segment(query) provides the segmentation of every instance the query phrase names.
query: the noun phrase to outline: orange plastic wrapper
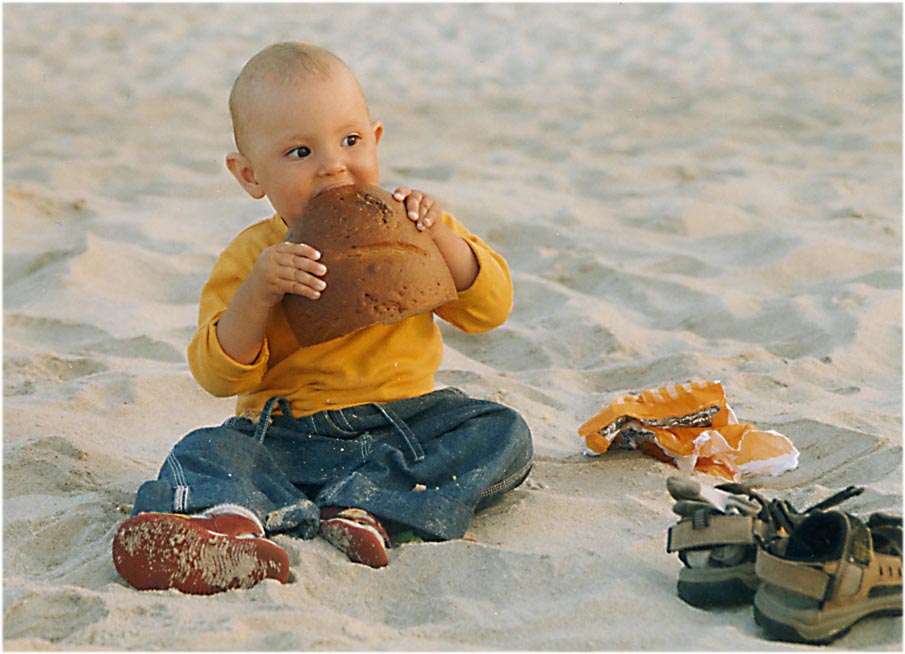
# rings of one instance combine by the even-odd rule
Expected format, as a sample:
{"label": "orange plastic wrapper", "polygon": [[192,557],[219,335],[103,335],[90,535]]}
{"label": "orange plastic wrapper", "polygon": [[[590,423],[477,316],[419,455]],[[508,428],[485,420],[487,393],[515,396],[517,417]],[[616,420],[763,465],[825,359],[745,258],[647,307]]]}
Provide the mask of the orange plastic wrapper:
{"label": "orange plastic wrapper", "polygon": [[636,395],[629,394],[616,399],[579,428],[579,434],[584,440],[586,454],[595,455],[605,453],[610,446],[640,450],[661,460],[671,463],[683,471],[699,471],[733,481],[755,475],[777,475],[797,467],[799,452],[789,438],[773,430],[760,430],[750,424],[740,423],[727,403],[723,387],[719,381],[695,381],[644,390]]}

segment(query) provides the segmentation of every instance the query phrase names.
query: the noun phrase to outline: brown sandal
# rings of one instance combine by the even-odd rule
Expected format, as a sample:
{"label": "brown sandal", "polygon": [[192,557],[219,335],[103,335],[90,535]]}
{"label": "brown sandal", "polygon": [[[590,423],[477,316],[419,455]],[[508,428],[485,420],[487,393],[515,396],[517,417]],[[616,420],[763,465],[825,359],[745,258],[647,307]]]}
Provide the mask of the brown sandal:
{"label": "brown sandal", "polygon": [[866,524],[854,516],[836,511],[812,514],[792,531],[789,538],[774,542],[757,553],[756,572],[763,582],[754,598],[755,618],[770,638],[787,641],[826,644],[844,634],[859,620],[873,616],[902,614],[902,517],[876,513],[871,515]]}

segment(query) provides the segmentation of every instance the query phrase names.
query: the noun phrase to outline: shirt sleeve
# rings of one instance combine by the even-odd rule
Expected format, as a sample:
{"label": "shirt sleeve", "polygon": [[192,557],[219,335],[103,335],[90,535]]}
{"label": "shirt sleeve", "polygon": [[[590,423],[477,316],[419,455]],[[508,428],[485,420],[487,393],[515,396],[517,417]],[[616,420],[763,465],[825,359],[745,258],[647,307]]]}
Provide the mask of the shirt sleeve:
{"label": "shirt sleeve", "polygon": [[190,369],[197,382],[212,395],[219,397],[227,397],[250,391],[259,386],[267,369],[270,354],[266,338],[257,359],[252,364],[243,364],[234,360],[222,349],[217,334],[217,324],[240,286],[253,267],[259,247],[241,246],[238,239],[220,255],[202,291],[199,306],[198,327],[188,347],[187,356]]}
{"label": "shirt sleeve", "polygon": [[266,339],[257,358],[252,364],[243,364],[236,361],[223,351],[217,335],[217,323],[222,311],[197,329],[188,351],[188,357],[190,369],[197,382],[208,392],[217,397],[229,397],[253,390],[259,386],[266,370],[270,354]]}
{"label": "shirt sleeve", "polygon": [[488,331],[503,324],[510,314],[513,304],[513,288],[510,271],[504,258],[478,237],[472,234],[450,215],[444,213],[443,221],[470,246],[476,257],[479,267],[478,275],[470,287],[460,292],[456,299],[443,305],[436,310],[437,315],[466,333],[478,333]]}

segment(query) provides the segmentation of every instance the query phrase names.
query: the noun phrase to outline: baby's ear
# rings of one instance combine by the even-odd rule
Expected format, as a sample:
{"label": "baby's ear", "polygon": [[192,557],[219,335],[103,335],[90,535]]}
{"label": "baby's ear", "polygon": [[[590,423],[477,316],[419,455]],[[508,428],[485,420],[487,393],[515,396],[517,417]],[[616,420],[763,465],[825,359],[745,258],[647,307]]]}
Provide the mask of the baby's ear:
{"label": "baby's ear", "polygon": [[378,144],[383,134],[384,127],[381,121],[372,121],[372,127],[374,131],[375,138],[375,142]]}
{"label": "baby's ear", "polygon": [[257,180],[251,164],[245,156],[237,152],[232,152],[226,156],[226,166],[242,187],[250,196],[256,199],[264,198],[265,192]]}

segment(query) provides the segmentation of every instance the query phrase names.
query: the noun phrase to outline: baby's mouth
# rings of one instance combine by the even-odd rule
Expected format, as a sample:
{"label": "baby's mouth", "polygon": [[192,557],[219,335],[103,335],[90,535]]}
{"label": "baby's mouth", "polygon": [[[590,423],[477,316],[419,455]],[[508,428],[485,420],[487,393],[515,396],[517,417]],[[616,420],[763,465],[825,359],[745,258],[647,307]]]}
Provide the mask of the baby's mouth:
{"label": "baby's mouth", "polygon": [[339,182],[327,185],[321,188],[312,195],[312,199],[328,191],[344,186],[349,186],[354,184],[350,181],[345,181],[343,182]]}

